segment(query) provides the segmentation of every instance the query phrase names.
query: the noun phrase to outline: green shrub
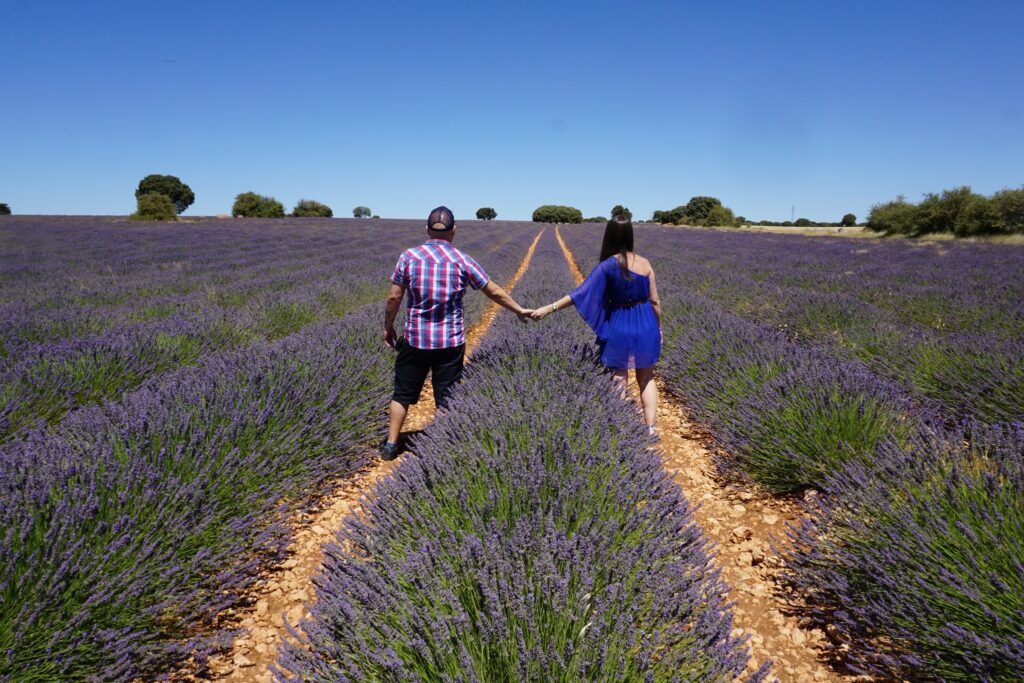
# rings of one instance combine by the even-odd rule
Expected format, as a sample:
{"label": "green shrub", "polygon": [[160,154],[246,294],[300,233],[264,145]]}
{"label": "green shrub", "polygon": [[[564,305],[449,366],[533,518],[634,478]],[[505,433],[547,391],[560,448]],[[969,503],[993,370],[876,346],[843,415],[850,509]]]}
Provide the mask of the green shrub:
{"label": "green shrub", "polygon": [[1001,231],[1005,232],[1020,233],[1024,232],[1024,187],[1017,189],[1005,189],[993,195],[992,201],[998,214]]}
{"label": "green shrub", "polygon": [[842,217],[841,222],[841,227],[853,227],[856,223],[856,218],[855,214],[851,213],[847,213]]}
{"label": "green shrub", "polygon": [[372,216],[372,212],[370,208],[365,206],[358,206],[353,209],[353,217],[358,218],[369,218]]}
{"label": "green shrub", "polygon": [[293,210],[292,216],[297,217],[333,217],[333,210],[328,206],[322,203],[312,200],[300,199]]}
{"label": "green shrub", "polygon": [[718,211],[713,219],[714,223],[707,223],[708,218],[716,207],[725,208],[720,200],[714,197],[702,196],[696,196],[691,198],[686,205],[681,205],[666,211],[655,211],[652,217],[653,221],[664,224],[683,225],[734,225],[736,220],[731,211],[727,209],[729,218],[728,222],[724,223],[718,222],[726,219],[724,214]]}
{"label": "green shrub", "polygon": [[603,216],[597,216],[593,217],[584,218],[583,221],[585,223],[607,223],[608,218]]}
{"label": "green shrub", "polygon": [[632,212],[628,208],[621,205],[615,205],[611,210],[610,214],[614,218],[618,216],[625,216],[626,219],[631,221],[633,217]]}
{"label": "green shrub", "polygon": [[578,209],[573,207],[557,205],[544,205],[539,207],[533,212],[532,219],[534,222],[555,223],[581,223],[583,219],[582,212]]}
{"label": "green shrub", "polygon": [[195,196],[190,187],[175,176],[153,174],[147,176],[140,181],[134,196],[138,198],[145,194],[156,193],[162,194],[170,199],[174,207],[175,212],[179,214],[186,210],[194,202]]}
{"label": "green shrub", "polygon": [[736,223],[736,219],[732,211],[726,207],[719,205],[715,205],[709,211],[701,223],[707,226],[734,226]]}
{"label": "green shrub", "polygon": [[164,221],[171,221],[176,220],[177,215],[174,204],[170,198],[160,193],[151,192],[137,196],[137,211],[129,217],[135,220]]}
{"label": "green shrub", "polygon": [[0,203],[0,215],[11,215],[11,209],[7,203]]}
{"label": "green shrub", "polygon": [[870,230],[887,234],[916,235],[917,229],[916,207],[900,196],[896,200],[881,204],[874,205],[869,214],[866,227]]}
{"label": "green shrub", "polygon": [[799,218],[794,222],[794,226],[799,227],[809,227],[817,225],[810,220],[806,218]]}
{"label": "green shrub", "polygon": [[285,216],[284,208],[282,203],[273,198],[260,195],[253,192],[246,192],[237,195],[232,210],[232,215],[238,217],[280,218]]}
{"label": "green shrub", "polygon": [[488,207],[483,207],[478,209],[476,213],[476,218],[479,220],[493,220],[498,216],[494,208]]}

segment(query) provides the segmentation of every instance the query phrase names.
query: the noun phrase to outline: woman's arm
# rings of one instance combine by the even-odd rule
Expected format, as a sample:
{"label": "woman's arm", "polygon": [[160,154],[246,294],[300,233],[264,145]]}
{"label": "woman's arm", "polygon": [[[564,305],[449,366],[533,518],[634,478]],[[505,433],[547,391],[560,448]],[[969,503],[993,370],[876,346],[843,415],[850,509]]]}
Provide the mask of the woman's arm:
{"label": "woman's arm", "polygon": [[554,312],[568,306],[572,303],[572,299],[568,294],[553,303],[535,310],[534,311],[531,316],[535,320],[540,320]]}
{"label": "woman's arm", "polygon": [[661,327],[662,321],[662,308],[656,285],[655,275],[652,267],[649,275],[650,293],[649,300],[655,313],[660,328]]}

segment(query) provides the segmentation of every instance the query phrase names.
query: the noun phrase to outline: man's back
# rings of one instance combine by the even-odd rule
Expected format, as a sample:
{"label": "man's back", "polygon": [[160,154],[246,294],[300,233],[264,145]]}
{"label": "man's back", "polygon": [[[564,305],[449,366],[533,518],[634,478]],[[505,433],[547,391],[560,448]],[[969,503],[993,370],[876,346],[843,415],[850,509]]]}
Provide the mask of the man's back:
{"label": "man's back", "polygon": [[393,283],[406,287],[409,293],[405,336],[407,343],[416,348],[429,349],[451,348],[465,343],[463,300],[467,287],[479,289],[487,285],[489,279],[486,273],[475,260],[442,239],[431,239],[422,245],[404,251],[398,260],[392,279]]}

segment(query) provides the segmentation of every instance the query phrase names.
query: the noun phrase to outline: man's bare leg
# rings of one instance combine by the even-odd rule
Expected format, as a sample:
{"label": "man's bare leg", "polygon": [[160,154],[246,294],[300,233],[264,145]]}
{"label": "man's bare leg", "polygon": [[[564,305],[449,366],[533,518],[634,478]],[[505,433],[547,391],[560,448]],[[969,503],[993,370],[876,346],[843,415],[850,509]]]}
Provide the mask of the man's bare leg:
{"label": "man's bare leg", "polygon": [[390,414],[388,443],[397,443],[398,439],[408,411],[408,406],[402,404],[396,401],[392,400],[390,404]]}

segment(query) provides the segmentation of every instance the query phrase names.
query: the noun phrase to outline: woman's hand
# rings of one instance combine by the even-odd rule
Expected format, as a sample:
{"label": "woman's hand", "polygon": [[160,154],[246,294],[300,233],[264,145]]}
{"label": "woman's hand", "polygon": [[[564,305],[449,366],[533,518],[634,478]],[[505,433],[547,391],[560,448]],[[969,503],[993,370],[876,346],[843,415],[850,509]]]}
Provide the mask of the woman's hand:
{"label": "woman's hand", "polygon": [[525,323],[529,320],[533,319],[533,314],[536,312],[532,309],[522,309],[516,314],[521,322]]}
{"label": "woman's hand", "polygon": [[534,310],[531,314],[531,318],[535,321],[539,321],[551,313],[552,309],[550,305]]}

